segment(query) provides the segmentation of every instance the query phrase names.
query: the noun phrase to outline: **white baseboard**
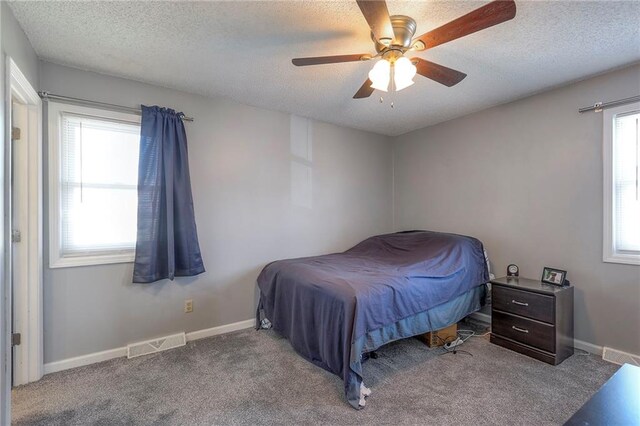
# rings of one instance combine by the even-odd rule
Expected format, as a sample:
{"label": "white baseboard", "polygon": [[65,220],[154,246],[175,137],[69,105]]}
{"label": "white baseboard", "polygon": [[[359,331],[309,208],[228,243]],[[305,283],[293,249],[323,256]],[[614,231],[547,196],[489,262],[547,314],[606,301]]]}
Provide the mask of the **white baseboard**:
{"label": "white baseboard", "polygon": [[127,353],[127,347],[122,347],[109,350],[88,354],[44,364],[44,374],[48,374],[60,371],[83,366],[108,360],[120,357],[126,357]]}
{"label": "white baseboard", "polygon": [[595,355],[602,356],[603,351],[603,347],[598,345],[583,341],[574,338],[574,348],[580,349]]}
{"label": "white baseboard", "polygon": [[187,342],[200,339],[222,334],[228,333],[253,327],[255,324],[255,319],[250,319],[238,322],[210,328],[186,333],[186,338]]}
{"label": "white baseboard", "polygon": [[[127,347],[121,347],[104,351],[84,355],[44,364],[44,374],[48,374],[69,369],[80,367],[116,358],[127,356]],[[255,318],[243,321],[186,333],[186,340],[191,341],[241,330],[253,327],[255,323]]]}

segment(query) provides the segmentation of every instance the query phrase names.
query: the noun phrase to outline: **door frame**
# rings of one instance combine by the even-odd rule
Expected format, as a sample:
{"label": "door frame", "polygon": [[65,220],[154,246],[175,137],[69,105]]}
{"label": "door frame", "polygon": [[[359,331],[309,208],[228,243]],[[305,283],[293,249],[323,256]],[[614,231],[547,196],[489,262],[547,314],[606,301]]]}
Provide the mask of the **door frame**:
{"label": "door frame", "polygon": [[6,100],[7,116],[5,131],[7,144],[5,164],[13,162],[11,135],[11,115],[13,98],[24,105],[27,111],[28,129],[22,129],[26,137],[15,143],[26,144],[26,160],[23,164],[28,170],[22,170],[26,179],[24,191],[16,195],[21,196],[20,204],[27,207],[27,211],[20,215],[24,223],[20,223],[21,243],[11,243],[13,199],[11,179],[12,164],[8,164],[5,174],[7,193],[5,200],[5,208],[9,218],[5,220],[6,237],[9,241],[6,256],[8,263],[6,267],[6,276],[10,281],[14,273],[13,244],[20,244],[26,257],[21,268],[23,285],[12,285],[9,280],[9,303],[13,302],[12,319],[15,331],[21,333],[21,344],[14,349],[12,361],[14,386],[39,380],[43,374],[43,227],[43,207],[42,102],[40,97],[11,57],[6,58]]}

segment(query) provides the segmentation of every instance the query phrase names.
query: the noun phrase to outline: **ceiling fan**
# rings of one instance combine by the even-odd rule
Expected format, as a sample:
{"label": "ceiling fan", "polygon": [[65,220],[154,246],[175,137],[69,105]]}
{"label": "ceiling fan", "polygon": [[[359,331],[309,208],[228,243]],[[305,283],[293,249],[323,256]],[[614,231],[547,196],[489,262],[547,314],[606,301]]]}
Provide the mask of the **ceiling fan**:
{"label": "ceiling fan", "polygon": [[466,77],[465,73],[416,57],[410,59],[403,56],[410,51],[423,51],[509,20],[515,17],[516,7],[514,0],[495,0],[469,13],[433,30],[414,38],[417,23],[411,17],[402,15],[389,15],[385,0],[357,0],[358,5],[371,29],[371,37],[374,42],[377,54],[357,54],[299,58],[292,59],[292,63],[297,66],[304,66],[370,60],[376,58],[381,58],[370,71],[368,78],[352,98],[357,99],[369,97],[375,89],[385,91],[392,90],[399,91],[413,84],[413,78],[416,73],[450,87],[460,82]]}

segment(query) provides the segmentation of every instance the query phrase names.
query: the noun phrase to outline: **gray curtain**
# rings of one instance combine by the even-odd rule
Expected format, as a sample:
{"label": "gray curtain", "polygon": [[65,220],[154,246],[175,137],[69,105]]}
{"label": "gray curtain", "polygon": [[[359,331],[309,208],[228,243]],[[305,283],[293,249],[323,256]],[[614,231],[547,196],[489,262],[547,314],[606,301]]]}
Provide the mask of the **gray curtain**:
{"label": "gray curtain", "polygon": [[189,173],[186,135],[181,113],[177,113],[171,109],[142,106],[142,118],[139,161],[138,194],[137,238],[133,279],[133,283],[148,283],[168,278],[172,280],[177,276],[190,276],[197,275],[205,271],[198,242]]}

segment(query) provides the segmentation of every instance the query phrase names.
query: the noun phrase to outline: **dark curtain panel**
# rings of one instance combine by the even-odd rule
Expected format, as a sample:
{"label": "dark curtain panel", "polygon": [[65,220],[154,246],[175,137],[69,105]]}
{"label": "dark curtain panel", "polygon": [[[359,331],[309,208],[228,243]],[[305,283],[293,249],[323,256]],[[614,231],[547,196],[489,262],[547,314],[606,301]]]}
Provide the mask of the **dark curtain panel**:
{"label": "dark curtain panel", "polygon": [[193,276],[205,271],[198,242],[189,173],[186,135],[184,125],[181,119],[182,114],[166,108],[142,106],[142,117],[139,164],[137,238],[133,282],[138,283],[148,283],[168,278],[172,280],[177,276]]}

